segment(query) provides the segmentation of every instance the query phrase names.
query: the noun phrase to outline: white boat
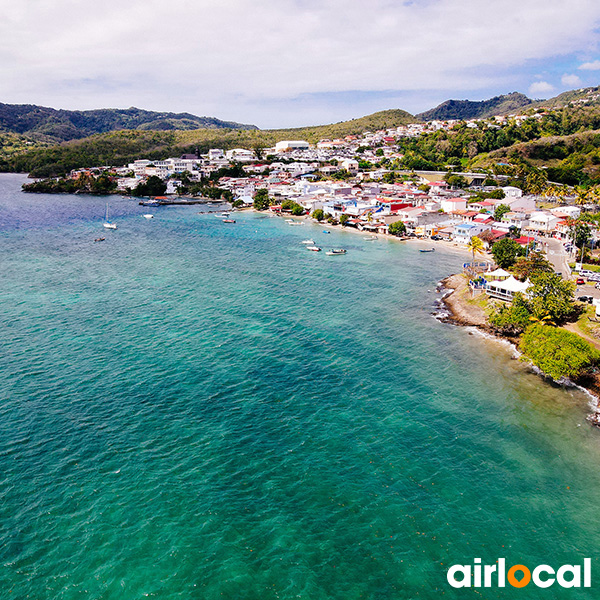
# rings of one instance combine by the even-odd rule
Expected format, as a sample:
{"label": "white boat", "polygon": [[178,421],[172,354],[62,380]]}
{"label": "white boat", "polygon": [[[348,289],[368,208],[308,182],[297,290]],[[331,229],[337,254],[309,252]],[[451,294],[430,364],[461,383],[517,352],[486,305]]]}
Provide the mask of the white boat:
{"label": "white boat", "polygon": [[106,204],[106,208],[105,221],[103,224],[104,228],[116,230],[117,229],[117,225],[115,224],[110,222],[108,216],[108,204]]}
{"label": "white boat", "polygon": [[306,239],[308,240],[304,240],[300,243],[304,244],[313,245],[315,244],[314,240],[310,239]]}
{"label": "white boat", "polygon": [[144,214],[143,217],[147,219],[150,219],[154,218],[154,215],[152,214]]}
{"label": "white boat", "polygon": [[335,255],[342,255],[347,253],[347,249],[343,249],[339,248],[341,249],[332,249],[326,252],[326,255],[330,256]]}
{"label": "white boat", "polygon": [[372,235],[372,236],[365,238],[367,242],[368,241],[374,241],[378,239],[376,235]]}
{"label": "white boat", "polygon": [[318,252],[321,251],[321,248],[313,245],[314,246],[306,246],[307,250]]}
{"label": "white boat", "polygon": [[288,221],[289,225],[298,226],[304,225],[304,222]]}

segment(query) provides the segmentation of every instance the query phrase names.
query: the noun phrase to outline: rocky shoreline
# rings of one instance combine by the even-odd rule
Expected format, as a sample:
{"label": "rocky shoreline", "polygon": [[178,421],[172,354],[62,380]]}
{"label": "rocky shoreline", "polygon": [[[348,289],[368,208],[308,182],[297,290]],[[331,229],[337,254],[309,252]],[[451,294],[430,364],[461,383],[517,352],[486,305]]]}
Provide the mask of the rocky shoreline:
{"label": "rocky shoreline", "polygon": [[[462,274],[453,274],[440,282],[440,291],[449,290],[441,299],[441,303],[447,310],[447,314],[441,317],[440,321],[460,326],[474,327],[502,341],[507,341],[517,349],[514,339],[499,335],[489,324],[485,311],[475,304],[468,302],[471,293],[466,280]],[[587,379],[576,383],[569,380],[556,381],[535,367],[535,371],[544,379],[565,387],[577,387],[586,392],[590,397],[590,407],[594,410],[585,418],[593,425],[600,428],[600,372]]]}

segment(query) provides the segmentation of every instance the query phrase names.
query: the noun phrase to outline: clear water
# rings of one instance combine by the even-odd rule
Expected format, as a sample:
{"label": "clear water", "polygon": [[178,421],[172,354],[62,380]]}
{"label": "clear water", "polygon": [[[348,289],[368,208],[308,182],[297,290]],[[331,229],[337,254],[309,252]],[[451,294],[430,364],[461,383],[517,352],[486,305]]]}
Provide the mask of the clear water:
{"label": "clear water", "polygon": [[[25,195],[19,191],[23,176],[1,175],[0,184],[0,597],[13,599],[270,598],[340,599],[453,598],[597,598],[599,577],[600,432],[586,425],[587,399],[582,393],[547,386],[500,345],[431,318],[436,282],[461,266],[461,256],[450,253],[420,254],[415,246],[336,231],[326,237],[317,226],[290,227],[280,219],[245,213],[231,226],[192,207],[156,208],[153,221],[140,217],[149,209],[117,197]],[[446,583],[446,569],[453,563],[471,563],[476,556],[491,564],[499,557],[524,565],[577,563],[592,557],[593,589],[454,590]],[[345,246],[349,254],[331,257],[306,251],[300,242],[310,236],[325,248]],[[107,200],[118,231],[104,231],[101,225]]]}

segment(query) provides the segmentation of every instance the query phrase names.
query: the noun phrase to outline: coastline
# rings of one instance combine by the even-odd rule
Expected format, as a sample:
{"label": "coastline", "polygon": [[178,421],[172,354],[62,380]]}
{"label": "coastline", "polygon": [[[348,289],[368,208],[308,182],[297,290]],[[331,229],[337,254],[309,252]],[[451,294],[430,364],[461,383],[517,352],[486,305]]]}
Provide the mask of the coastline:
{"label": "coastline", "polygon": [[[499,334],[489,325],[485,311],[480,307],[467,301],[469,292],[467,282],[462,274],[453,274],[442,280],[439,289],[448,291],[441,299],[440,303],[447,309],[447,315],[440,318],[439,321],[459,326],[475,328],[487,338],[510,346],[515,358],[522,356],[514,339]],[[588,379],[577,383],[567,379],[556,380],[546,374],[525,357],[531,368],[544,382],[567,388],[577,388],[586,394],[589,398],[589,406],[592,410],[585,419],[593,426],[600,427],[600,374],[596,374]]]}

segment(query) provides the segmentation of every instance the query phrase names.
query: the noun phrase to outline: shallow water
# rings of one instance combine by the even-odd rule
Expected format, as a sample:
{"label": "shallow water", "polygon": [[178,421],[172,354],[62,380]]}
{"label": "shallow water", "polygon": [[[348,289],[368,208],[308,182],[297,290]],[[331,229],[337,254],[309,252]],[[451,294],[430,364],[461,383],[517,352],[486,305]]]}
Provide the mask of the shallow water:
{"label": "shallow water", "polygon": [[[600,435],[585,422],[588,399],[580,392],[546,385],[502,345],[432,319],[436,282],[461,266],[459,254],[421,254],[415,246],[337,231],[325,236],[317,226],[290,227],[281,219],[245,212],[229,225],[192,207],[161,207],[151,221],[140,217],[149,209],[117,197],[23,195],[19,190],[22,176],[0,175],[0,532],[0,587],[9,598],[95,599],[174,598],[298,598],[317,599],[466,597],[445,582],[448,565],[505,557],[510,564],[559,566],[592,557],[593,589],[480,589],[483,598],[596,598]],[[331,257],[306,251],[300,242],[311,236],[321,247],[347,247],[348,255]],[[107,200],[118,231],[104,231],[101,225]]]}

